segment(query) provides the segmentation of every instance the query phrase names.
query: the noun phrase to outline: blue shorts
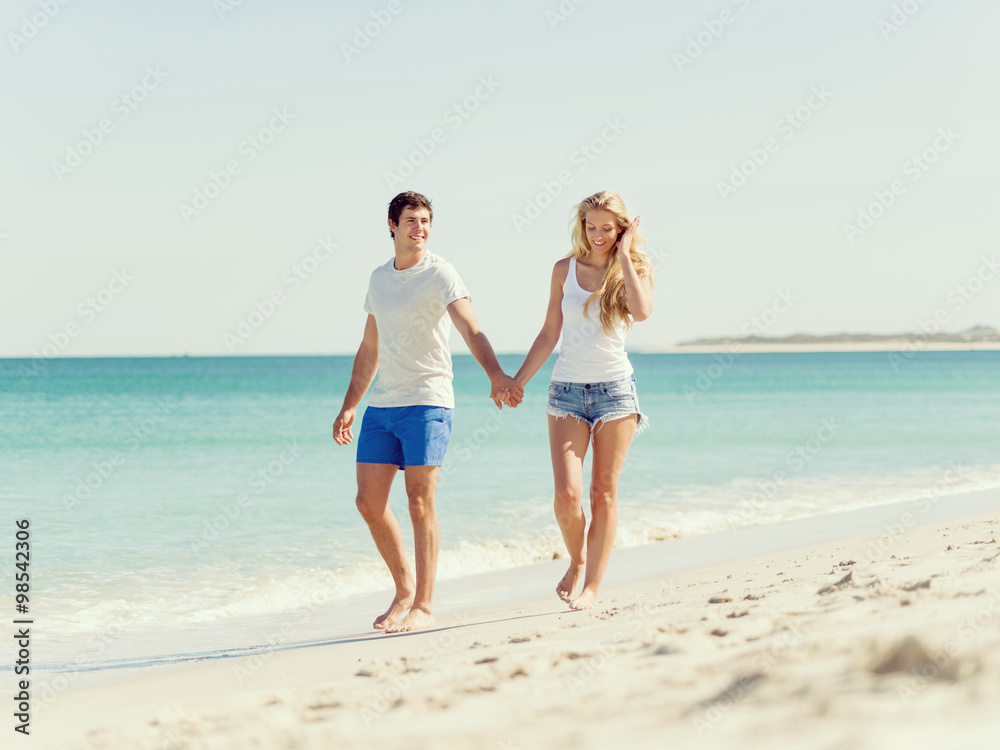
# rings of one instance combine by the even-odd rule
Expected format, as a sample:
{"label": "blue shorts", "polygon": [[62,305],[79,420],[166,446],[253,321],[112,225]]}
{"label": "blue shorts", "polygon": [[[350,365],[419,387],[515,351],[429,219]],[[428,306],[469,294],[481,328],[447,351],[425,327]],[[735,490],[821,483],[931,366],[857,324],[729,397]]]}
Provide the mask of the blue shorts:
{"label": "blue shorts", "polygon": [[626,417],[633,414],[637,415],[637,435],[648,425],[648,418],[640,412],[634,375],[620,380],[591,383],[576,383],[560,381],[551,381],[549,388],[547,414],[557,417],[571,416],[586,422],[593,428],[601,422]]}
{"label": "blue shorts", "polygon": [[441,466],[450,440],[454,409],[438,406],[416,405],[401,407],[368,407],[364,414],[357,449],[357,463],[394,464],[402,469],[407,466]]}

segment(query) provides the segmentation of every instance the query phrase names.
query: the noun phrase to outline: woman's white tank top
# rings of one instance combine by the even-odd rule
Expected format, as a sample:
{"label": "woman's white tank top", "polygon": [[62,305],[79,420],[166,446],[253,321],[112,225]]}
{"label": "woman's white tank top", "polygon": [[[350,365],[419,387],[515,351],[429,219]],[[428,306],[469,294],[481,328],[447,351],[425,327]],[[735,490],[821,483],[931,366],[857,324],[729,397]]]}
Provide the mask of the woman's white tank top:
{"label": "woman's white tank top", "polygon": [[603,330],[600,321],[600,308],[597,299],[589,306],[589,317],[584,317],[584,304],[592,294],[581,287],[577,279],[577,265],[575,257],[571,257],[568,272],[563,286],[562,311],[562,346],[551,376],[552,381],[580,383],[591,383],[617,380],[631,376],[634,372],[624,348],[626,329],[620,321],[610,336]]}

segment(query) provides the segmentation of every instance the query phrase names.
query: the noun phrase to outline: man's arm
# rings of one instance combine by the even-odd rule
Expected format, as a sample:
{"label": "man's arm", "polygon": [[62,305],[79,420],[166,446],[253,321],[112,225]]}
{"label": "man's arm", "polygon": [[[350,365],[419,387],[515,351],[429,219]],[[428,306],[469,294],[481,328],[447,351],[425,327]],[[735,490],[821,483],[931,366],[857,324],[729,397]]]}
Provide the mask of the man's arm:
{"label": "man's arm", "polygon": [[333,438],[338,445],[349,445],[354,438],[351,428],[354,421],[356,409],[375,378],[379,362],[379,347],[377,326],[374,315],[369,314],[366,324],[363,339],[354,360],[351,380],[340,412],[333,425]]}
{"label": "man's arm", "polygon": [[510,377],[504,373],[488,340],[483,332],[479,329],[470,300],[466,297],[456,300],[449,305],[447,309],[456,328],[462,336],[470,351],[489,377],[491,385],[490,397],[500,410],[502,406],[500,391],[506,389],[510,394],[508,404],[514,408],[523,399],[523,388]]}

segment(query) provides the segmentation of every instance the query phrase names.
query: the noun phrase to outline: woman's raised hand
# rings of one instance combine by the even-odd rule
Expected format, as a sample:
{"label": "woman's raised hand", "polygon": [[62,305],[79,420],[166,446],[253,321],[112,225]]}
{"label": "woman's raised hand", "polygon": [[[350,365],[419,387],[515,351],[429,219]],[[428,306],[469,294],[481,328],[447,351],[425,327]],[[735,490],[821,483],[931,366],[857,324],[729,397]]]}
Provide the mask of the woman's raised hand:
{"label": "woman's raised hand", "polygon": [[631,257],[629,256],[633,236],[641,218],[637,215],[622,235],[618,242],[617,251],[622,261]]}

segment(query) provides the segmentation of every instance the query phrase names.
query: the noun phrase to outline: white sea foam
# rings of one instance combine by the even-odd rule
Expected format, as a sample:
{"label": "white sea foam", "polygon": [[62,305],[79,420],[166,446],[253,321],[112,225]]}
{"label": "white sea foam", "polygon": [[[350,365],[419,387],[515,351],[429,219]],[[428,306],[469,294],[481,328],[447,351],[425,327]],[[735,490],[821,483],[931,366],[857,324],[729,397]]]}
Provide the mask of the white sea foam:
{"label": "white sea foam", "polygon": [[[368,591],[391,590],[391,578],[374,552],[369,560],[332,569],[315,566],[279,568],[248,576],[245,560],[229,567],[208,567],[182,576],[171,570],[145,576],[146,585],[133,587],[128,580],[119,581],[113,591],[90,588],[48,597],[44,611],[46,635],[89,641],[89,652],[101,654],[100,643],[121,633],[208,624],[292,612]],[[956,493],[1000,487],[1000,464],[975,467],[953,466],[892,477],[863,477],[790,480],[780,484],[763,480],[737,480],[722,486],[689,486],[639,493],[619,498],[618,548],[673,538],[844,510],[900,502],[913,502],[917,508],[941,502]],[[443,529],[444,547],[439,561],[438,580],[516,567],[565,556],[565,548],[553,521],[530,537],[506,540],[497,538],[448,544],[448,528]],[[135,596],[122,596],[123,591],[135,592]]]}

